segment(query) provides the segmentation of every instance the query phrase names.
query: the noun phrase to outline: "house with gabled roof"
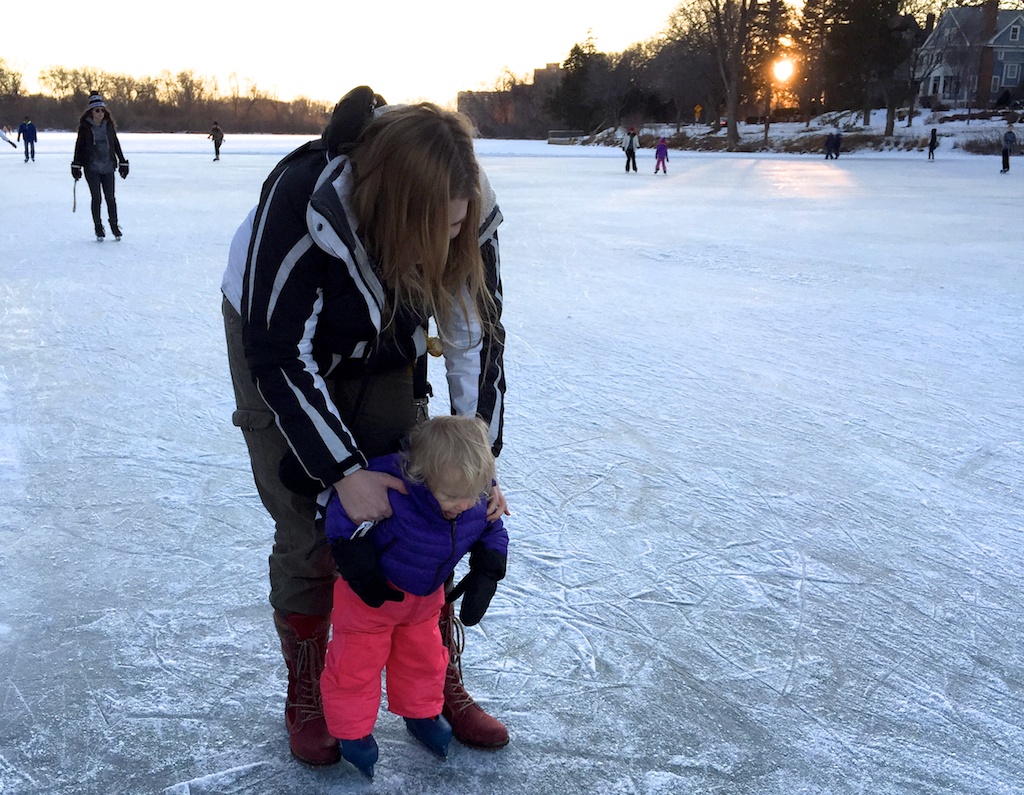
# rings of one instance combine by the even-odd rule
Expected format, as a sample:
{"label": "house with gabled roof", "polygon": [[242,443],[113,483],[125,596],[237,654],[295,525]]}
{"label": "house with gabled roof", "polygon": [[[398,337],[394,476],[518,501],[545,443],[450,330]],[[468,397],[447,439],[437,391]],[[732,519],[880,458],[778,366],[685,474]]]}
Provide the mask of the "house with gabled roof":
{"label": "house with gabled roof", "polygon": [[1024,98],[1024,11],[1017,9],[999,9],[997,0],[988,0],[981,5],[952,7],[943,12],[934,28],[918,52],[918,60],[922,67],[919,72],[923,77],[919,85],[919,97],[923,106],[934,100],[946,104],[959,104],[986,107],[1003,100]]}

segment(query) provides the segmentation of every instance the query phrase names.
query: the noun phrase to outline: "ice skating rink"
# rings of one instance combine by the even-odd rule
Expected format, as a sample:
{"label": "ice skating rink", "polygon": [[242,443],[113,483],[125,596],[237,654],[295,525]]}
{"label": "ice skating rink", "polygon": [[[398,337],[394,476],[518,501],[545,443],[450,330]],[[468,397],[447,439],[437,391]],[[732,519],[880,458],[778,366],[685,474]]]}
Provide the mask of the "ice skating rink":
{"label": "ice skating rink", "polygon": [[[383,711],[375,731],[382,751],[372,785],[346,764],[314,771],[291,760],[283,725],[285,671],[267,602],[266,561],[273,530],[255,492],[233,410],[219,310],[219,286],[230,239],[275,161],[303,140],[229,134],[218,164],[204,136],[121,136],[132,174],[117,186],[124,241],[94,242],[84,182],[72,214],[71,134],[41,134],[34,165],[8,146],[0,157],[0,786],[3,795],[274,793],[733,795],[853,794],[1011,795],[1024,787],[1024,236],[1021,232],[1024,163],[1000,176],[997,160],[942,150],[933,164],[921,153],[841,157],[671,154],[668,176],[654,176],[653,152],[640,151],[640,174],[625,175],[620,151],[481,140],[479,150],[507,220],[501,232],[509,393],[500,477],[512,508],[509,572],[481,626],[469,630],[464,665],[469,691],[511,728],[508,749],[486,753],[456,745],[443,764],[413,743],[398,718]],[[445,410],[443,370],[433,370],[437,412]]]}

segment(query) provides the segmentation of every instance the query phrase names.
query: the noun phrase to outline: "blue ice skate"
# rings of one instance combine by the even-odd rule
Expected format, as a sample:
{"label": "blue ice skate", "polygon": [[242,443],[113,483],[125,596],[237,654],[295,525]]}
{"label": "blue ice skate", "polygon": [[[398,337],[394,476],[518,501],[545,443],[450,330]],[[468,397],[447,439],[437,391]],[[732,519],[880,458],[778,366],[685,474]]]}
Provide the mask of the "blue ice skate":
{"label": "blue ice skate", "polygon": [[448,749],[452,736],[452,730],[450,724],[441,714],[434,718],[404,719],[409,732],[429,750],[441,759],[447,759]]}
{"label": "blue ice skate", "polygon": [[363,738],[354,740],[340,740],[341,756],[352,764],[369,779],[373,778],[374,767],[379,755],[378,746],[372,734]]}

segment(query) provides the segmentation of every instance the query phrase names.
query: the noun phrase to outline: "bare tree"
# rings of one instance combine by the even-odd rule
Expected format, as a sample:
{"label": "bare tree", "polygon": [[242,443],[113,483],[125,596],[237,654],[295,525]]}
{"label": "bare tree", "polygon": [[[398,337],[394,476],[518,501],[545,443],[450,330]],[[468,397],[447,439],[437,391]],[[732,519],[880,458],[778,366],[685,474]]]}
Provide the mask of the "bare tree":
{"label": "bare tree", "polygon": [[183,118],[186,129],[193,129],[195,125],[195,116],[205,103],[208,96],[207,79],[197,75],[191,70],[185,70],[172,77],[169,72],[164,72],[161,78],[166,99],[179,110]]}
{"label": "bare tree", "polygon": [[752,26],[759,7],[758,0],[695,0],[706,19],[712,48],[725,94],[727,137],[727,147],[733,149],[739,142],[738,121],[742,83],[747,67],[747,60],[752,40]]}
{"label": "bare tree", "polygon": [[651,66],[652,86],[674,105],[677,134],[686,119],[693,118],[694,122],[700,122],[694,109],[702,104],[708,108],[708,115],[721,104],[721,83],[711,45],[705,17],[694,4],[678,6],[670,17],[662,34]]}
{"label": "bare tree", "polygon": [[73,96],[77,89],[76,82],[71,70],[59,66],[49,68],[40,72],[39,81],[42,86],[49,90],[50,94],[60,101]]}
{"label": "bare tree", "polygon": [[799,99],[801,109],[808,127],[812,118],[826,106],[826,54],[829,36],[835,21],[833,0],[806,0],[802,9],[798,26],[794,36],[800,66],[793,89]]}
{"label": "bare tree", "polygon": [[4,59],[0,58],[0,97],[9,98],[16,98],[21,94],[23,74],[9,67]]}

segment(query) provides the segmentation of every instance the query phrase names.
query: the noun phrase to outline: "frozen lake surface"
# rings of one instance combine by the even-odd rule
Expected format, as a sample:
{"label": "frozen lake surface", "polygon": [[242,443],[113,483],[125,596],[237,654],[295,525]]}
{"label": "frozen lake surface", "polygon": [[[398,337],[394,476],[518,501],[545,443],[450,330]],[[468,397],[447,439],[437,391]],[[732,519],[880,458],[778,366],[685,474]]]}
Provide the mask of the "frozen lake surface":
{"label": "frozen lake surface", "polygon": [[219,286],[230,239],[276,160],[304,139],[228,135],[219,164],[204,136],[122,136],[132,175],[116,184],[125,240],[93,241],[84,182],[72,215],[71,134],[41,135],[34,165],[5,145],[0,157],[0,605],[0,793],[277,793],[743,795],[946,793],[988,795],[1019,793],[1024,781],[1024,273],[1021,226],[1024,163],[1001,177],[997,160],[941,150],[935,164],[918,154],[811,157],[671,153],[668,176],[653,176],[653,154],[640,152],[641,175],[624,175],[619,151],[482,140],[478,147],[506,218],[501,234],[509,392],[505,448],[498,470],[511,507],[509,573],[482,625],[468,631],[465,671],[469,691],[511,728],[508,749],[481,753],[455,744],[445,764],[414,745],[397,717],[383,712],[376,730],[382,753],[372,785],[346,764],[314,771],[291,760],[283,727],[285,672],[266,597],[271,524],[258,501],[233,409],[219,310]]}

